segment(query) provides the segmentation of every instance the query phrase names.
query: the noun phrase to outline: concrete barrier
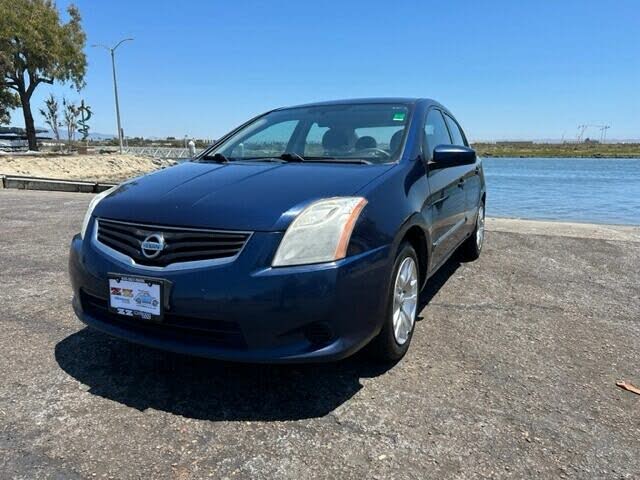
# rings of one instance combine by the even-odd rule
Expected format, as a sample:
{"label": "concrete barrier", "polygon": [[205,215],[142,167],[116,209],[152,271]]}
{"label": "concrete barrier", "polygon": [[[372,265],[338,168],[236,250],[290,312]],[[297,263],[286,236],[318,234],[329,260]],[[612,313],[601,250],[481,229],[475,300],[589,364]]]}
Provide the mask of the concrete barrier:
{"label": "concrete barrier", "polygon": [[94,182],[80,181],[57,179],[9,175],[4,175],[1,179],[1,188],[9,188],[29,190],[52,191],[91,193],[99,193],[115,185],[110,183]]}
{"label": "concrete barrier", "polygon": [[117,184],[103,183],[96,183],[95,188],[95,193],[99,193],[104,191],[116,185]]}

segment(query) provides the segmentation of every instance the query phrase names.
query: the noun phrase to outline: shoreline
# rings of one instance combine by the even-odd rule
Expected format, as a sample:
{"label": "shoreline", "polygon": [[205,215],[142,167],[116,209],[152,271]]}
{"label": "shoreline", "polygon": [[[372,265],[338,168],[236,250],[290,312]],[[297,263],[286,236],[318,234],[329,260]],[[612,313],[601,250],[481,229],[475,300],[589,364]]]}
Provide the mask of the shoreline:
{"label": "shoreline", "polygon": [[566,219],[558,219],[538,217],[534,218],[491,215],[487,214],[486,219],[505,220],[512,220],[530,222],[539,222],[560,223],[564,224],[587,225],[610,227],[633,228],[640,228],[640,223],[617,223],[601,222],[593,220],[589,221],[585,221]]}
{"label": "shoreline", "polygon": [[483,159],[506,159],[510,160],[514,159],[523,160],[564,160],[568,159],[577,160],[593,160],[595,159],[604,161],[619,160],[640,160],[640,155],[624,156],[599,156],[601,155],[586,156],[582,155],[578,156],[546,156],[524,155],[489,155],[478,152],[478,156]]}
{"label": "shoreline", "polygon": [[471,146],[475,149],[480,157],[491,158],[525,158],[529,157],[540,158],[597,158],[626,159],[640,158],[640,143],[545,143],[523,142],[500,142],[496,143],[478,142],[472,142]]}
{"label": "shoreline", "polygon": [[[96,184],[119,183],[128,179],[149,173],[153,171],[175,165],[175,161],[129,155],[92,153],[87,155],[70,154],[6,155],[0,156],[0,177],[17,177],[9,182],[4,179],[0,182],[0,188],[16,188],[29,190],[54,191],[97,192],[96,188],[88,188],[85,184],[92,186]],[[532,233],[544,231],[546,222],[562,225],[562,232],[592,231],[615,228],[626,233],[622,236],[627,238],[629,232],[635,232],[640,227],[640,223],[611,224],[594,221],[542,218],[504,217],[492,217],[491,223],[505,229],[505,221],[511,221],[520,228]],[[537,157],[552,160],[565,158],[588,159],[587,157]],[[614,160],[610,158],[602,158],[603,161]],[[589,225],[590,227],[579,227],[575,225]],[[606,236],[599,232],[598,238]],[[507,157],[488,157],[498,159]]]}
{"label": "shoreline", "polygon": [[486,217],[486,227],[488,231],[532,235],[541,235],[561,237],[568,237],[640,243],[640,226],[608,224],[573,222],[558,220],[532,220],[516,218]]}

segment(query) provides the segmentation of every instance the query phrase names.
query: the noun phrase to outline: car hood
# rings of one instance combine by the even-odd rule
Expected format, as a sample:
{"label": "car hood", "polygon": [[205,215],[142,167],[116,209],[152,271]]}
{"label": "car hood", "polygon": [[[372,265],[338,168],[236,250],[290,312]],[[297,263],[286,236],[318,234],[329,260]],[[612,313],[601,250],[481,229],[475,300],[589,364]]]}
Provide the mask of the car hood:
{"label": "car hood", "polygon": [[221,164],[186,162],[179,165],[158,171],[125,183],[98,204],[94,212],[94,216],[132,222],[162,225],[255,231],[272,231],[285,229],[293,218],[295,211],[308,202],[322,198],[353,195],[374,179],[388,170],[393,165],[364,165],[325,163],[235,163]]}

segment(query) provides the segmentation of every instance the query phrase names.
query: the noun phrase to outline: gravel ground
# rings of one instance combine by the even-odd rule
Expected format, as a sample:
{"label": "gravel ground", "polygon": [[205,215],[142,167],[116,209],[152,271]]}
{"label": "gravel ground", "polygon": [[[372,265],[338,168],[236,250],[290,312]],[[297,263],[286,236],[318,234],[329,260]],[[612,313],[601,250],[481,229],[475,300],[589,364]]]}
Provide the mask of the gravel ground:
{"label": "gravel ground", "polygon": [[423,296],[424,309],[408,356],[390,370],[373,365],[361,354],[335,365],[267,366],[235,365],[180,356],[131,345],[85,328],[72,314],[66,269],[68,241],[79,228],[90,195],[2,190],[0,194],[0,372],[0,478],[293,478],[638,478],[640,474],[640,397],[615,386],[616,379],[628,379],[640,387],[640,244],[632,238],[568,236],[565,226],[539,228],[509,231],[506,220],[488,234],[486,248],[479,262],[462,264],[453,258],[430,283]]}

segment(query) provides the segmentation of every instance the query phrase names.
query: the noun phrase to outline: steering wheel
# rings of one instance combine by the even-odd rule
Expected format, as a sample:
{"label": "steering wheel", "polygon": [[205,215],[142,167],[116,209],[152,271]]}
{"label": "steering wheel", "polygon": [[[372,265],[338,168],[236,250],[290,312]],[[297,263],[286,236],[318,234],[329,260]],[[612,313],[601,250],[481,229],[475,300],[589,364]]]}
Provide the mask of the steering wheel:
{"label": "steering wheel", "polygon": [[368,148],[362,149],[357,151],[357,153],[364,153],[369,152],[377,155],[374,156],[380,156],[376,154],[378,154],[381,154],[388,159],[391,158],[391,154],[383,149],[375,147],[370,147],[372,148]]}

